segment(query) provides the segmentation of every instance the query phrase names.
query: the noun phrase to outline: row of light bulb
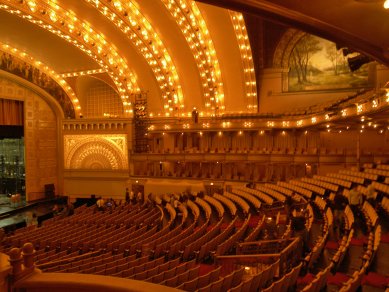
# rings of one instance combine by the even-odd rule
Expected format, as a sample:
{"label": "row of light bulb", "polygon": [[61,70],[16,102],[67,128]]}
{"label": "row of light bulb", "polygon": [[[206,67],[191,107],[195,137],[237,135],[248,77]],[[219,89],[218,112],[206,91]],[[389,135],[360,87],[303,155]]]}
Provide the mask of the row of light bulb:
{"label": "row of light bulb", "polygon": [[65,78],[74,77],[90,75],[106,73],[107,72],[105,69],[99,68],[101,69],[94,69],[81,71],[75,72],[63,73],[59,75],[63,78]]}
{"label": "row of light bulb", "polygon": [[253,61],[250,43],[246,29],[245,22],[242,13],[234,11],[229,11],[230,15],[237,39],[243,66],[244,74],[245,89],[247,108],[250,111],[256,112],[257,108],[257,92],[256,79]]}
{"label": "row of light bulb", "polygon": [[16,48],[12,47],[8,44],[0,43],[1,50],[12,55],[30,65],[39,69],[39,71],[44,72],[48,76],[54,80],[64,91],[73,104],[73,107],[76,111],[77,115],[82,115],[80,106],[79,101],[76,95],[72,89],[61,75],[56,73],[55,71],[44,64],[40,61],[35,59],[27,53],[19,50]]}
{"label": "row of light bulb", "polygon": [[175,20],[182,32],[192,52],[199,71],[204,93],[205,101],[205,106],[210,113],[214,112],[217,109],[223,111],[224,109],[224,99],[223,86],[219,64],[214,46],[205,22],[194,0],[161,0]]}
{"label": "row of light bulb", "polygon": [[122,99],[126,113],[133,112],[128,101],[129,96],[129,92],[139,92],[136,77],[129,69],[127,63],[118,53],[115,48],[106,41],[103,35],[99,33],[88,24],[78,19],[74,13],[65,10],[55,3],[50,0],[46,3],[42,1],[14,1],[8,0],[6,5],[0,5],[0,8],[25,19],[59,36],[75,46],[90,56],[104,69],[105,69],[117,87],[119,94]]}
{"label": "row of light bulb", "polygon": [[[117,86],[124,105],[126,112],[132,112],[131,104],[128,100],[128,91],[134,91],[139,92],[135,75],[130,73],[129,78],[125,77],[123,83],[115,72],[116,68],[122,76],[129,71],[126,61],[114,50],[109,55],[110,50],[105,49],[108,45],[103,36],[95,31],[87,24],[78,20],[72,12],[65,12],[60,6],[50,0],[45,3],[31,0],[26,2],[20,1],[19,4],[25,4],[38,20],[27,14],[23,17],[43,27],[67,40],[91,56],[102,66],[102,70],[107,71]],[[163,97],[166,101],[164,105],[165,110],[171,113],[182,98],[182,91],[174,65],[166,49],[148,21],[140,12],[133,3],[117,1],[104,3],[98,0],[85,0],[97,8],[129,36],[140,49],[151,67],[162,90]],[[180,11],[183,15],[178,23],[186,26],[183,30],[192,49],[197,47],[198,51],[194,58],[198,61],[198,67],[203,69],[200,75],[205,80],[202,85],[210,90],[204,94],[206,98],[205,107],[213,109],[224,110],[224,105],[219,106],[223,101],[224,96],[222,90],[221,76],[214,48],[205,23],[194,1],[181,1],[175,6],[175,1],[169,0],[169,7],[176,7],[174,15],[178,16]],[[250,46],[245,43],[241,48],[248,48],[250,53],[242,56],[249,56],[248,60],[252,63]],[[255,81],[247,81],[248,87],[256,87]],[[241,34],[238,39],[248,42],[248,37]],[[79,75],[73,72],[72,76],[88,74],[80,71]],[[99,55],[101,53],[106,58],[105,63]],[[189,15],[189,19],[185,23],[185,13]],[[16,14],[22,14],[21,10],[15,10]],[[256,88],[250,95],[256,96]],[[255,108],[256,105],[249,104],[249,108]],[[181,101],[180,109],[184,107]],[[252,74],[253,68],[248,70]],[[128,31],[131,26],[132,32]],[[127,79],[131,81],[126,84]]]}
{"label": "row of light bulb", "polygon": [[[296,120],[269,120],[265,122],[266,128],[298,128],[310,126],[330,121],[330,119],[358,115],[363,112],[367,113],[371,111],[375,111],[389,106],[389,93],[386,94],[383,94],[379,97],[375,96],[374,100],[367,101],[364,103],[353,105],[343,109],[340,112],[340,116],[331,116],[327,113]],[[203,128],[219,128],[242,127],[247,128],[264,127],[263,122],[254,123],[254,121],[234,122],[227,121],[221,122],[219,126],[215,123],[212,123],[212,127],[209,122],[206,121],[201,124]],[[377,124],[369,123],[368,127],[378,128]],[[156,125],[152,125],[152,130],[160,130]],[[185,120],[184,123],[183,128],[188,130],[188,127]],[[366,116],[361,116],[361,122],[365,122]],[[204,112],[199,112],[200,117],[204,117]]]}
{"label": "row of light bulb", "polygon": [[[254,131],[248,131],[239,130],[235,131],[218,131],[218,136],[220,137],[226,134],[230,136],[231,134],[235,134],[235,133],[240,136],[241,136],[247,133],[247,134],[252,135]],[[281,130],[278,133],[283,136],[288,135],[286,134],[291,134],[295,135],[297,133],[293,131]],[[179,134],[179,132],[157,132],[153,134],[157,135],[162,134],[163,136],[168,135],[170,134],[175,135]],[[262,136],[266,134],[266,132],[271,133],[272,137],[274,132],[273,131],[259,130],[256,135]],[[333,130],[329,129],[325,130],[332,133],[339,134],[343,133],[343,130],[340,129]],[[378,134],[382,134],[386,131],[389,131],[389,126],[385,127],[378,130]],[[197,133],[201,136],[203,136],[205,132],[206,133],[210,133],[212,135],[216,132],[214,131],[201,131]],[[355,129],[360,133],[365,133],[365,129],[359,129],[361,130]],[[346,126],[344,130],[348,131],[351,129],[350,126]],[[308,135],[310,132],[307,129],[304,133],[304,135]],[[154,129],[150,125],[149,130],[153,130]],[[182,132],[181,131],[180,135],[184,135],[186,133]],[[318,131],[314,131],[310,133],[318,133],[316,132]],[[194,132],[188,132],[187,133],[191,134]],[[169,131],[169,128],[164,129]],[[148,136],[152,136],[149,133]]]}
{"label": "row of light bulb", "polygon": [[151,68],[158,83],[161,90],[165,109],[170,113],[179,104],[183,103],[182,91],[177,71],[169,54],[158,34],[147,19],[136,6],[135,1],[122,1],[118,0],[114,1],[102,0],[84,0],[94,7],[118,28],[122,31],[144,57]]}

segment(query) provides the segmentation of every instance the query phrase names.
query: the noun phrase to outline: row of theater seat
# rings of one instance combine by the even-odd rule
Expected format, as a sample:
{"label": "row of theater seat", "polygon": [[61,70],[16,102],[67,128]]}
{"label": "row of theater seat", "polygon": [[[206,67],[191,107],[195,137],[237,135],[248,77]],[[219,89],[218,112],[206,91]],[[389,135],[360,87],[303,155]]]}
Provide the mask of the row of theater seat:
{"label": "row of theater seat", "polygon": [[[68,218],[54,219],[45,223],[43,227],[33,230],[25,229],[6,239],[5,244],[8,249],[10,245],[19,246],[30,239],[38,249],[37,256],[40,261],[46,256],[47,262],[37,262],[43,270],[111,275],[150,281],[190,290],[209,291],[223,285],[225,277],[217,276],[208,281],[199,275],[199,266],[185,266],[194,258],[199,262],[211,256],[214,250],[216,256],[228,253],[236,242],[249,239],[254,240],[259,239],[259,230],[264,227],[265,215],[261,215],[256,226],[248,227],[252,216],[265,211],[264,206],[282,202],[288,197],[293,197],[306,206],[310,215],[307,224],[307,230],[311,228],[315,216],[314,208],[318,208],[324,220],[322,235],[318,238],[311,252],[306,258],[308,269],[314,266],[323,249],[331,247],[325,245],[333,220],[331,209],[321,197],[343,188],[343,195],[348,196],[349,186],[360,183],[372,183],[376,186],[385,185],[375,181],[385,176],[386,172],[374,173],[351,170],[335,176],[318,177],[297,181],[257,185],[255,189],[249,189],[245,187],[232,188],[231,192],[198,198],[194,201],[188,201],[186,206],[180,205],[180,213],[186,215],[179,218],[175,212],[179,211],[166,203],[165,208],[135,205],[120,206],[109,212],[96,212],[93,207],[76,209],[76,214]],[[353,230],[354,216],[348,205],[345,210],[345,234],[341,241],[332,250],[330,264],[315,276],[313,281],[304,288],[305,291],[316,291],[324,286],[331,275],[330,271],[337,268],[344,258],[353,239]],[[373,207],[366,202],[362,208],[365,220],[369,227],[368,244],[363,256],[369,264],[379,245],[380,229],[377,224],[378,216]],[[295,272],[302,268],[297,266],[273,281],[273,271],[265,285],[260,283],[266,291],[276,291],[277,287],[294,285]],[[256,287],[255,276],[246,281],[241,280],[228,288],[234,291]],[[366,271],[366,266],[362,266],[341,289],[355,286]],[[102,244],[90,243],[92,238],[101,239],[105,231],[112,235],[111,243],[104,240]],[[279,238],[288,236],[291,229],[287,229]],[[226,218],[232,218],[227,226],[222,226]],[[67,245],[72,238],[74,245],[69,249]],[[359,185],[360,191],[365,191],[367,187]],[[80,240],[74,243],[74,236],[79,236]],[[387,190],[381,187],[380,192]]]}

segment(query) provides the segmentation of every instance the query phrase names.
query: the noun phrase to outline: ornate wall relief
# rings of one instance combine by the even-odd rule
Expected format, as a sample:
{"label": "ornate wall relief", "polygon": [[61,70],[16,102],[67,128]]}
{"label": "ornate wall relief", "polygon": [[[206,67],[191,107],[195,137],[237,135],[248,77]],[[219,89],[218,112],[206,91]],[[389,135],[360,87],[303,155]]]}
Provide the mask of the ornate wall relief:
{"label": "ornate wall relief", "polygon": [[120,134],[116,135],[64,135],[64,151],[65,169],[91,169],[114,170],[119,170],[128,169],[127,136],[124,134]]}

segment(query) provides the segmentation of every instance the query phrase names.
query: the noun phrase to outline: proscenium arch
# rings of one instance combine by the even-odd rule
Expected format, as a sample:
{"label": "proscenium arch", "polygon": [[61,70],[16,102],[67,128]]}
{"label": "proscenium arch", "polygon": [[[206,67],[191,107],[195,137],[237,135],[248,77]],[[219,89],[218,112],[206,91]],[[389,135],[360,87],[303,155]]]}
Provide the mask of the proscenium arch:
{"label": "proscenium arch", "polygon": [[[40,98],[44,101],[53,112],[55,117],[56,123],[56,140],[57,164],[56,171],[58,178],[57,183],[58,181],[58,192],[61,193],[63,189],[63,159],[60,154],[63,152],[63,144],[62,125],[62,121],[65,117],[64,113],[61,107],[55,98],[38,86],[18,76],[3,70],[0,70],[0,79],[4,79],[25,89],[36,94]],[[16,100],[21,100],[26,101],[23,99],[12,97],[7,96],[6,92],[1,96],[5,98],[10,98]],[[25,137],[26,149],[29,144],[29,138],[25,133]],[[25,154],[27,162],[29,159],[29,153],[27,150]],[[26,185],[26,194],[29,192],[28,185]],[[26,114],[24,118],[24,124],[26,121]],[[29,164],[26,162],[26,166]],[[26,128],[24,130],[26,133]]]}
{"label": "proscenium arch", "polygon": [[16,75],[0,69],[0,78],[1,78],[7,79],[14,83],[34,92],[44,100],[54,112],[57,118],[59,124],[60,120],[61,120],[65,118],[65,116],[64,112],[62,108],[56,99],[43,89],[35,84],[30,82],[27,80]]}

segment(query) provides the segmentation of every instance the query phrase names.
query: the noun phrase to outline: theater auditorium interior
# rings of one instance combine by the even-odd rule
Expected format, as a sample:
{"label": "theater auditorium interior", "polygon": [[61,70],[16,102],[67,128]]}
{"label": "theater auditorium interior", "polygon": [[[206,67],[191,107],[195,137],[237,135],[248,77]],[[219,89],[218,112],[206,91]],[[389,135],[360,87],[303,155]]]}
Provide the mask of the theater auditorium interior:
{"label": "theater auditorium interior", "polygon": [[203,291],[389,291],[389,0],[198,0],[0,0],[0,291]]}

